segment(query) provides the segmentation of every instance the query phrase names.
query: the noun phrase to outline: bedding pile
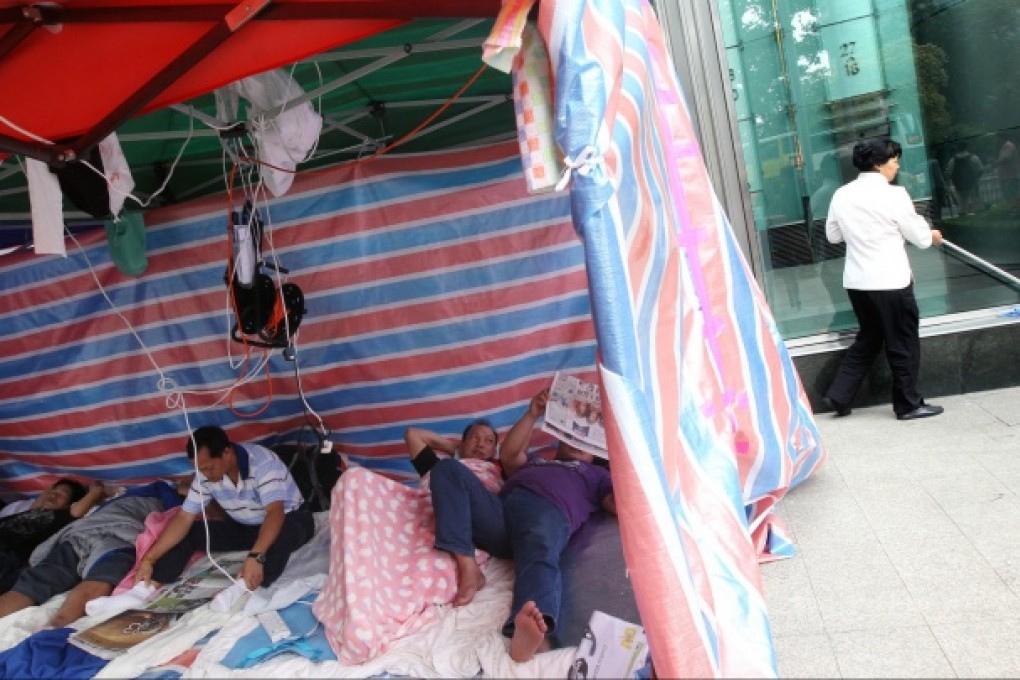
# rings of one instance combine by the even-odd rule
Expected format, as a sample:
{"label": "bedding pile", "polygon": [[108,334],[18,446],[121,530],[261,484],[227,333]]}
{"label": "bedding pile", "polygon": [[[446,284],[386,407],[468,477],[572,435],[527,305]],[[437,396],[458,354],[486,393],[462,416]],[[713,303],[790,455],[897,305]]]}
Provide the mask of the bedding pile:
{"label": "bedding pile", "polygon": [[[331,555],[330,543],[331,525],[326,513],[316,514],[316,533],[312,540],[293,555],[284,573],[274,586],[240,599],[231,611],[218,614],[205,605],[187,613],[170,629],[127,650],[100,669],[95,678],[143,677],[148,678],[221,677],[364,677],[394,675],[421,677],[533,677],[565,677],[576,649],[572,647],[537,655],[531,662],[516,665],[507,654],[507,642],[498,632],[509,609],[513,578],[512,563],[491,558],[482,566],[488,582],[469,605],[455,608],[438,600],[450,601],[455,590],[455,571],[450,560],[447,583],[415,584],[431,603],[419,610],[423,598],[411,593],[417,613],[379,653],[354,664],[335,661],[317,652],[326,651],[324,629],[300,632],[301,643],[248,668],[231,668],[239,657],[241,640],[261,627],[259,613],[307,605],[317,596],[321,598]],[[0,650],[7,650],[41,629],[63,601],[63,595],[37,607],[32,607],[5,618],[0,629]],[[103,622],[100,617],[83,617],[72,626],[79,631]],[[189,574],[209,567],[207,558],[202,558],[189,570]],[[402,594],[397,591],[395,602],[401,603]]]}
{"label": "bedding pile", "polygon": [[[435,524],[427,475],[418,487],[411,488],[363,468],[354,468],[345,473],[332,491],[330,518],[332,545],[328,579],[312,609],[325,628],[329,640],[340,662],[352,665],[361,664],[382,654],[393,641],[418,631],[436,619],[439,606],[452,602],[457,586],[455,562],[449,554],[434,548]],[[501,481],[498,468],[490,462],[464,459],[464,464],[476,474],[490,490],[498,491]],[[481,564],[488,557],[479,551]]]}

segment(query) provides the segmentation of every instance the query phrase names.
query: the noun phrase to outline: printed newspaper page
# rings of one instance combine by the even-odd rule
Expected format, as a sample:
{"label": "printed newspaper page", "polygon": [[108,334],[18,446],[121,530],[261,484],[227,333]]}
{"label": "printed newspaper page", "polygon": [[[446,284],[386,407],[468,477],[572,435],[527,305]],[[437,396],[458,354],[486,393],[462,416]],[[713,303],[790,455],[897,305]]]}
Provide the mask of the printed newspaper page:
{"label": "printed newspaper page", "polygon": [[576,377],[557,372],[554,378],[546,408],[542,429],[568,444],[593,455],[608,459],[599,387]]}
{"label": "printed newspaper page", "polygon": [[[222,590],[232,584],[228,578],[205,560],[205,565],[199,564],[197,572],[190,570],[193,575],[161,589],[157,598],[146,604],[144,608],[128,610],[88,629],[73,634],[67,639],[70,643],[93,655],[110,660],[136,645],[172,627],[184,614],[209,602]],[[244,558],[225,556],[217,561],[230,573],[237,573]]]}

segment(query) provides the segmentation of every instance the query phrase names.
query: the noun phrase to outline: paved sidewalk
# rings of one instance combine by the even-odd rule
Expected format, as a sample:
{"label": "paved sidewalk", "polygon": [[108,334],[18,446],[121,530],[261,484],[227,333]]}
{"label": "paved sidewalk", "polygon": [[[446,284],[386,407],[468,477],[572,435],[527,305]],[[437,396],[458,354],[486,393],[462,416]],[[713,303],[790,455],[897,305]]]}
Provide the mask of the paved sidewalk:
{"label": "paved sidewalk", "polygon": [[857,409],[847,418],[818,414],[818,424],[830,457],[826,465],[779,504],[778,511],[796,542],[795,558],[761,566],[763,579],[781,675],[787,677],[1020,677],[1020,387],[931,399],[946,408],[945,415],[906,423],[895,420],[890,406]]}

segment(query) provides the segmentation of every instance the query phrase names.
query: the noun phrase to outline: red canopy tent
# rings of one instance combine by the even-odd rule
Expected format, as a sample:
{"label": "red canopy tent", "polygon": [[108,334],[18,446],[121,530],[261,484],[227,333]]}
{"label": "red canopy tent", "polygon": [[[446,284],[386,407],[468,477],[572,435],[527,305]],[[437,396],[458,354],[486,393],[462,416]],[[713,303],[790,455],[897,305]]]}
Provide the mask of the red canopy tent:
{"label": "red canopy tent", "polygon": [[499,12],[500,0],[248,0],[238,3],[220,3],[201,0],[70,0],[57,4],[30,4],[0,0],[0,92],[5,92],[0,111],[0,152],[18,153],[56,164],[74,160],[131,117],[201,95],[238,79],[284,65],[398,26],[411,19],[425,17],[493,17]]}

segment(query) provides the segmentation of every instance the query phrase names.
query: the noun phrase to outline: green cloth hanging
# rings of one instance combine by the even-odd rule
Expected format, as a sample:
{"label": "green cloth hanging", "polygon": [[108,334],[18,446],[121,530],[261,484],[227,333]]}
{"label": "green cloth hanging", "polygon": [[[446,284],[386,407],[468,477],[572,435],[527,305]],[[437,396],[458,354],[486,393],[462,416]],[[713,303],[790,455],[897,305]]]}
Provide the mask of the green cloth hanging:
{"label": "green cloth hanging", "polygon": [[129,276],[140,276],[147,268],[145,223],[142,212],[123,212],[118,221],[108,220],[104,222],[111,258],[121,272]]}

